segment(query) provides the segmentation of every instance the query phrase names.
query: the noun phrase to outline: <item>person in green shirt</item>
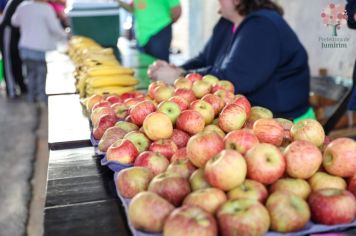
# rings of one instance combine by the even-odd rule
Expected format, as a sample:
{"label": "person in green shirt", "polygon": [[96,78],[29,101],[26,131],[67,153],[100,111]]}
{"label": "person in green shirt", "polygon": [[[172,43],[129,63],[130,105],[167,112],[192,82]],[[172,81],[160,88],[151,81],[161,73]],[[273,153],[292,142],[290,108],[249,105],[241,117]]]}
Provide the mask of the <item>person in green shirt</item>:
{"label": "person in green shirt", "polygon": [[182,8],[181,10],[180,0],[132,0],[131,3],[126,3],[121,0],[118,1],[122,7],[130,12],[132,12],[135,20],[135,31],[138,44],[142,51],[155,57],[169,62],[169,51],[172,38],[172,24],[178,20],[181,14]]}

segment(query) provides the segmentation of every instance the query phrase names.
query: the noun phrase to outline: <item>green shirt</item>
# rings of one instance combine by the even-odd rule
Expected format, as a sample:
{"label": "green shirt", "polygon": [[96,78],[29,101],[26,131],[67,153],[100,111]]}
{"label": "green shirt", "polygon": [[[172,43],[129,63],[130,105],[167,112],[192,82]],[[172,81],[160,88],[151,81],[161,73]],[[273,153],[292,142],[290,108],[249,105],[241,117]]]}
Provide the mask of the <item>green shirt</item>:
{"label": "green shirt", "polygon": [[156,34],[160,31],[165,27],[172,23],[171,14],[171,9],[179,5],[181,0],[134,0],[134,13],[136,29],[136,37],[140,46],[144,46],[149,40],[152,36]]}

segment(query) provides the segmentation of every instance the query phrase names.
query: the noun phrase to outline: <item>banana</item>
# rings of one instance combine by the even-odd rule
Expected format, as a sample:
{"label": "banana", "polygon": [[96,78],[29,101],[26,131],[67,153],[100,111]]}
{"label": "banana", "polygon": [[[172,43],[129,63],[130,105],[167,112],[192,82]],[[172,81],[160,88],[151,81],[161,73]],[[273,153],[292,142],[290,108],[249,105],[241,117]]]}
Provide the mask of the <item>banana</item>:
{"label": "banana", "polygon": [[122,67],[118,66],[102,65],[98,65],[100,66],[95,66],[90,68],[86,71],[88,76],[91,77],[109,75],[125,75],[123,74],[129,75],[133,75],[135,71],[130,68]]}
{"label": "banana", "polygon": [[130,92],[135,90],[135,87],[133,86],[122,87],[116,86],[111,86],[113,87],[109,87],[95,88],[96,89],[91,88],[87,88],[86,91],[86,96],[90,96],[94,94],[105,95],[120,95],[127,92]]}
{"label": "banana", "polygon": [[115,76],[117,75],[113,76],[105,76],[91,77],[87,77],[86,81],[88,87],[97,88],[101,87],[114,86],[133,86],[138,84],[140,82],[133,77],[134,76],[126,75],[121,75]]}

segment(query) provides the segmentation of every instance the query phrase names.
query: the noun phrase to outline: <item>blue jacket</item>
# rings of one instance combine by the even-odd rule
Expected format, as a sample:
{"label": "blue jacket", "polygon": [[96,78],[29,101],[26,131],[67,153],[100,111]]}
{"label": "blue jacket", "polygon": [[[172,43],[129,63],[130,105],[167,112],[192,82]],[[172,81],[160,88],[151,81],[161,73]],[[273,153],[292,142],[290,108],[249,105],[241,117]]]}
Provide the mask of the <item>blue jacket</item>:
{"label": "blue jacket", "polygon": [[[291,119],[297,118],[306,112],[309,108],[310,73],[308,63],[308,59],[306,51],[298,39],[296,35],[286,22],[277,12],[270,10],[259,10],[248,15],[239,26],[230,39],[228,29],[232,30],[232,24],[225,23],[221,25],[221,29],[214,28],[214,34],[211,39],[208,43],[208,51],[206,46],[199,58],[205,58],[209,62],[214,61],[213,65],[209,64],[205,68],[196,70],[203,74],[212,74],[223,80],[228,80],[234,83],[237,92],[246,95],[252,104],[256,106],[263,106],[271,109],[276,117],[283,117]],[[189,68],[189,64],[184,64],[183,68]],[[217,47],[219,50],[212,50]],[[209,45],[214,43],[218,45]],[[214,59],[214,53],[217,53]]]}

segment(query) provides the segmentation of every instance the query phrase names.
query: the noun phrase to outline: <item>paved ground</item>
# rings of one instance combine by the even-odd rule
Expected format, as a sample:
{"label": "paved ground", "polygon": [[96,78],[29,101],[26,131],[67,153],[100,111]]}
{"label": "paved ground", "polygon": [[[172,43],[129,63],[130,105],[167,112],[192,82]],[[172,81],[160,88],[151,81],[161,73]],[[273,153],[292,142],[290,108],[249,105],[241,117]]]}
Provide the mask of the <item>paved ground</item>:
{"label": "paved ground", "polygon": [[[46,108],[41,108],[34,104],[27,103],[24,98],[20,98],[13,100],[7,100],[3,94],[3,90],[0,90],[0,108],[1,112],[0,119],[0,158],[1,162],[0,167],[0,235],[8,236],[27,235],[42,235],[43,209],[47,167],[46,160],[48,160],[47,141],[47,113]],[[31,214],[28,212],[31,206]],[[33,171],[36,165],[36,172]],[[27,224],[30,227],[26,228]]]}

